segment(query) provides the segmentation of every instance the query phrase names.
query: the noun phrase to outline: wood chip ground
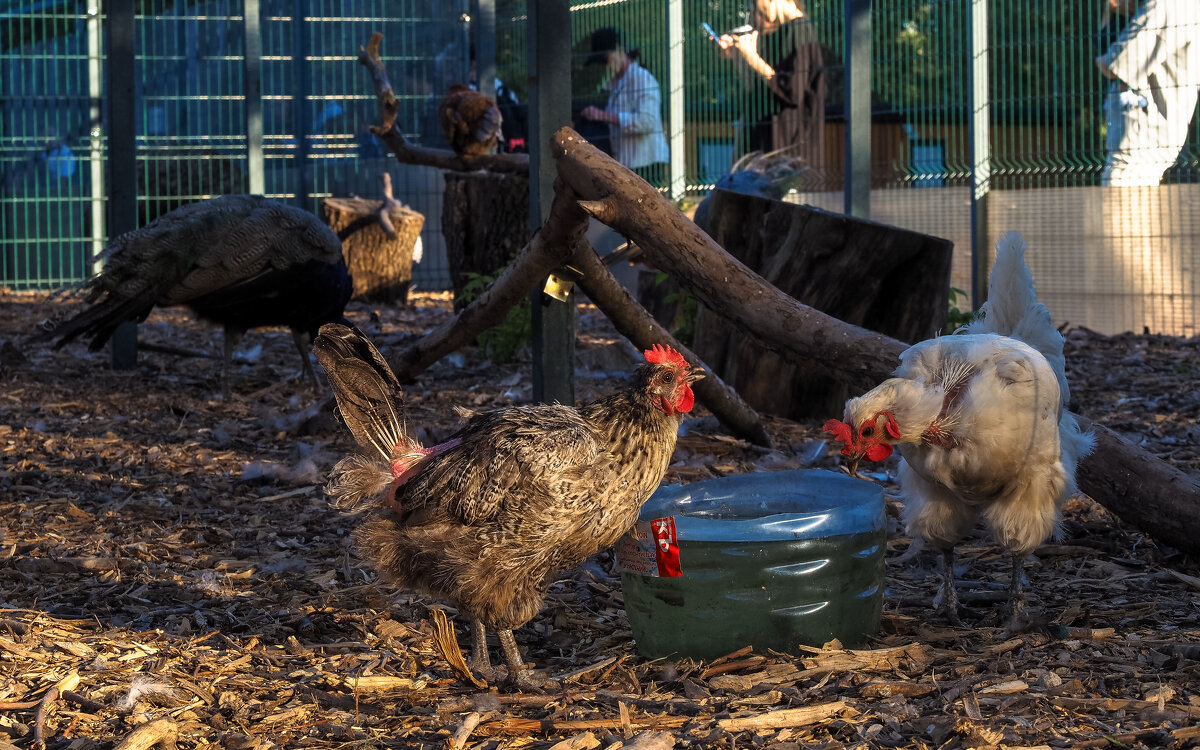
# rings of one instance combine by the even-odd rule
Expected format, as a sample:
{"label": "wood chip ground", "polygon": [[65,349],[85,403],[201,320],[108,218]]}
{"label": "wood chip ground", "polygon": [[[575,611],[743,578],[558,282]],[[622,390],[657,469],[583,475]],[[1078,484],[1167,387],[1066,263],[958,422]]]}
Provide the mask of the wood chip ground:
{"label": "wood chip ground", "polygon": [[[1200,734],[1200,564],[1121,524],[1086,497],[1066,507],[1064,539],[1044,545],[1028,564],[1034,624],[1016,633],[1000,627],[996,598],[1009,573],[1006,555],[981,534],[961,547],[967,627],[952,628],[934,619],[930,605],[939,581],[930,552],[904,556],[910,542],[894,527],[890,536],[883,627],[867,649],[816,648],[793,654],[739,652],[714,662],[649,661],[637,656],[608,552],[559,577],[541,614],[516,634],[529,659],[555,681],[545,694],[510,694],[466,681],[439,621],[468,643],[466,627],[449,607],[380,586],[347,542],[355,520],[328,507],[319,486],[330,465],[353,446],[331,417],[327,396],[307,392],[286,330],[252,331],[239,349],[231,400],[219,398],[219,332],[180,311],[155,312],[140,330],[142,343],[206,354],[194,357],[144,351],[134,372],[111,372],[106,355],[75,344],[54,352],[26,339],[56,308],[43,294],[0,294],[0,747],[81,750],[160,746],[247,748],[893,748],[1134,748],[1194,746]],[[1200,470],[1200,341],[1133,335],[1109,337],[1077,329],[1067,339],[1074,406],[1195,476]],[[486,408],[530,401],[530,364],[493,365],[467,350],[445,359],[408,387],[409,416],[427,442],[447,436],[457,425],[452,405]],[[701,411],[685,427],[668,479],[688,481],[749,471],[835,465],[814,424],[767,420],[779,450],[765,451],[728,437]],[[624,385],[634,354],[585,306],[580,312],[579,397],[588,398]],[[447,319],[448,297],[422,292],[403,310],[351,306],[349,317],[387,351]],[[887,465],[876,477],[895,490]]]}

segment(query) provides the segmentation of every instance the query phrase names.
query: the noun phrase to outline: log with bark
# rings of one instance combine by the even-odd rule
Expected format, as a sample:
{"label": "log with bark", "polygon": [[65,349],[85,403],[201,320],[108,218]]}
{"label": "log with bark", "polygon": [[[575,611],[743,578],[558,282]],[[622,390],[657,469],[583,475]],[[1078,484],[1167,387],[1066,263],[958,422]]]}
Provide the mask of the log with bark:
{"label": "log with bark", "polygon": [[321,218],[343,240],[343,254],[352,278],[354,298],[377,302],[393,302],[406,303],[411,280],[415,248],[426,217],[394,199],[389,174],[382,174],[383,200],[370,200],[359,197],[329,197],[320,201]]}
{"label": "log with bark", "polygon": [[[794,299],[841,320],[914,344],[940,333],[946,322],[953,243],[947,240],[817,208],[718,189],[707,199],[708,233],[723,248]],[[808,366],[788,361],[748,340],[720,315],[701,305],[696,321],[695,346],[697,354],[727,380],[754,408],[794,419],[821,418],[840,413],[850,393],[843,380],[812,372]]]}
{"label": "log with bark", "polygon": [[529,181],[527,176],[478,170],[473,172],[446,172],[441,221],[456,310],[464,306],[463,289],[472,274],[495,276],[523,247],[529,239]]}

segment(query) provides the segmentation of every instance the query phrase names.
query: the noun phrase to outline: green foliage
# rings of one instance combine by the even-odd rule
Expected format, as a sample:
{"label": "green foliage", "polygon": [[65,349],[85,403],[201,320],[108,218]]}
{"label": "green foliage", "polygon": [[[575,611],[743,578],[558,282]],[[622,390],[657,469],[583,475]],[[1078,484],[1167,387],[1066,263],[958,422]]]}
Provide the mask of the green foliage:
{"label": "green foliage", "polygon": [[[484,353],[496,363],[512,362],[528,343],[531,336],[531,316],[529,299],[527,295],[521,302],[510,309],[502,322],[482,332],[476,339],[476,343]],[[467,272],[467,281],[463,288],[461,297],[466,304],[475,299],[489,286],[495,281],[496,276]]]}
{"label": "green foliage", "polygon": [[[664,302],[675,305],[675,315],[670,327],[672,336],[683,345],[691,347],[694,343],[696,318],[698,314],[698,300],[681,287],[677,287],[676,291],[671,292],[664,296]],[[669,278],[668,274],[660,271],[657,275],[655,282],[659,286]]]}
{"label": "green foliage", "polygon": [[966,308],[969,301],[968,293],[960,288],[951,287],[949,291],[949,307],[945,332],[948,334],[953,333],[958,329],[976,319],[977,313],[969,309],[960,309],[959,304]]}

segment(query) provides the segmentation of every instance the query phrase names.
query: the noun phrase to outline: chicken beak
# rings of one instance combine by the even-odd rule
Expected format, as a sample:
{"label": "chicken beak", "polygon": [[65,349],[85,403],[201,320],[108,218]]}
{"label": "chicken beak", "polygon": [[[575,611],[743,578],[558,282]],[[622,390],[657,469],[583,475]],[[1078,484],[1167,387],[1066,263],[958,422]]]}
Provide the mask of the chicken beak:
{"label": "chicken beak", "polygon": [[859,477],[857,469],[862,457],[861,455],[855,455],[848,458],[845,463],[850,475],[854,477]]}
{"label": "chicken beak", "polygon": [[685,377],[686,381],[689,385],[704,378],[706,375],[703,369],[698,367],[692,366]]}

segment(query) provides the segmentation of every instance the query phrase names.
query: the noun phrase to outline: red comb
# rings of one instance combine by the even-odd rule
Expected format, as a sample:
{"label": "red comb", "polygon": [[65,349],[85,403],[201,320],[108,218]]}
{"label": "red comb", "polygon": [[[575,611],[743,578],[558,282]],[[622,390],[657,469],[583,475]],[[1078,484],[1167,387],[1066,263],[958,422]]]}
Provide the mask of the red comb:
{"label": "red comb", "polygon": [[686,361],[677,351],[670,347],[664,347],[659,344],[655,344],[652,348],[644,351],[644,355],[647,362],[658,364],[666,364],[677,367],[686,369],[688,365]]}
{"label": "red comb", "polygon": [[849,425],[839,420],[829,419],[823,426],[823,431],[831,433],[836,441],[848,446],[853,442],[852,432]]}

